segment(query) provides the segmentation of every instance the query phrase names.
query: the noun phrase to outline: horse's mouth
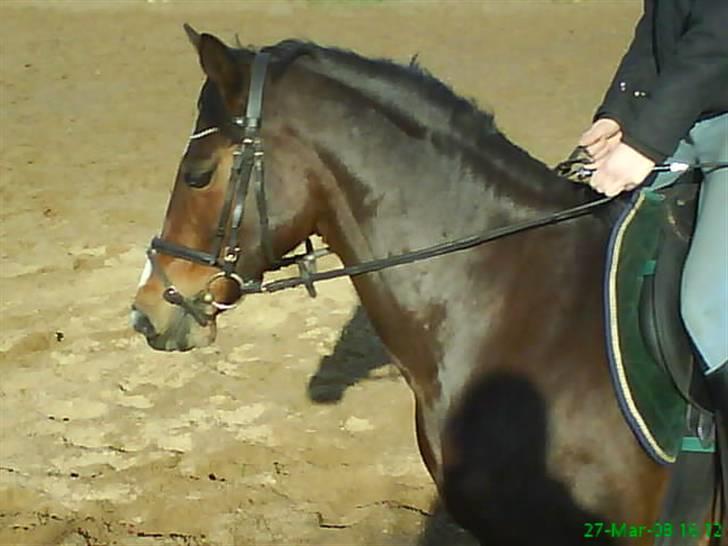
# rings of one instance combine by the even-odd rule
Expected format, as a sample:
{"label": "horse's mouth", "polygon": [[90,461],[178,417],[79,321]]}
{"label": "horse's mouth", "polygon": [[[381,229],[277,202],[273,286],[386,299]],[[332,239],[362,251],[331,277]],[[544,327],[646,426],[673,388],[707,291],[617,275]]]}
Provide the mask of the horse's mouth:
{"label": "horse's mouth", "polygon": [[179,340],[165,336],[156,336],[154,337],[147,337],[147,342],[150,347],[158,351],[173,352],[186,352],[191,350],[197,346],[186,342],[186,340]]}
{"label": "horse's mouth", "polygon": [[217,331],[215,320],[210,320],[205,327],[200,326],[192,316],[180,308],[175,312],[164,331],[158,332],[147,322],[141,321],[137,310],[132,310],[131,321],[133,328],[138,332],[144,335],[149,346],[156,350],[170,352],[185,352],[195,348],[208,346],[215,340]]}

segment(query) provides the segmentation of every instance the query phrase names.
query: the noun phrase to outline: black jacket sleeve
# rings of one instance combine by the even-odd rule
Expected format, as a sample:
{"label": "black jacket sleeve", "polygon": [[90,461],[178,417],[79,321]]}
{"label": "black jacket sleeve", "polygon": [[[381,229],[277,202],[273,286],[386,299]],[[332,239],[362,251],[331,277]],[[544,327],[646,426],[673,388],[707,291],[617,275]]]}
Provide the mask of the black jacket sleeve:
{"label": "black jacket sleeve", "polygon": [[[646,96],[640,95],[641,89],[629,88],[613,98],[614,89],[610,88],[604,104],[597,113],[598,117],[613,117],[622,125],[624,142],[658,163],[672,153],[681,139],[685,137],[694,123],[717,105],[724,105],[728,96],[728,0],[696,0],[686,22],[686,29],[674,44],[674,50],[665,54],[658,71],[655,52],[651,51],[647,58],[645,40],[654,48],[654,36],[640,34],[648,31],[649,24],[655,24],[652,1],[648,0],[645,13],[638,27],[635,38],[615,79],[620,81],[620,70],[625,78],[632,78],[637,86],[645,85]],[[626,70],[645,70],[640,75]]]}
{"label": "black jacket sleeve", "polygon": [[657,76],[657,68],[653,46],[653,31],[654,17],[652,0],[645,0],[644,12],[635,29],[634,37],[617,70],[603,100],[594,117],[596,119],[607,117],[615,120],[623,127],[627,121],[633,118],[636,113],[636,103],[642,96],[643,91],[648,88]]}

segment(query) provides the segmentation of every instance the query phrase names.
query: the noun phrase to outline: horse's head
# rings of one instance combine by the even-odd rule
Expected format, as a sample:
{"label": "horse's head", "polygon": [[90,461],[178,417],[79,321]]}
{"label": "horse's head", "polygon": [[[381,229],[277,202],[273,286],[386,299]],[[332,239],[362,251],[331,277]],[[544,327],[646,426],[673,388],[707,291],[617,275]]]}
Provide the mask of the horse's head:
{"label": "horse's head", "polygon": [[[230,49],[212,35],[198,34],[186,24],[187,34],[198,53],[201,66],[207,77],[198,99],[198,115],[194,131],[182,156],[160,236],[153,239],[131,312],[131,323],[136,330],[145,335],[152,348],[164,350],[184,350],[207,345],[215,339],[215,316],[239,301],[244,294],[258,287],[264,271],[271,268],[278,258],[313,232],[314,210],[306,178],[293,162],[286,160],[285,150],[297,145],[273,114],[263,116],[261,101],[265,85],[266,113],[275,111],[275,92],[266,75],[268,56],[241,49]],[[263,140],[267,144],[264,175]]]}

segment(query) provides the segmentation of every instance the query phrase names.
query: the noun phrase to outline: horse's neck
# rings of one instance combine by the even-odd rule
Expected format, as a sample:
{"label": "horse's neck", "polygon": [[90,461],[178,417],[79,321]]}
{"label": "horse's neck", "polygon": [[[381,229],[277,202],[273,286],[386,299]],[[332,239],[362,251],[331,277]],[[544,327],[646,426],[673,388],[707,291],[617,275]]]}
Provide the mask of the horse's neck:
{"label": "horse's neck", "polygon": [[[548,188],[520,180],[508,170],[509,156],[522,176],[543,176],[543,166],[499,140],[479,158],[467,158],[446,135],[413,135],[371,104],[361,104],[346,95],[346,89],[315,86],[307,90],[304,84],[296,97],[295,130],[304,136],[321,161],[319,177],[329,206],[318,222],[318,231],[347,266],[416,249],[541,215],[560,207],[557,199],[550,194]],[[458,253],[353,279],[358,293],[379,335],[403,365],[405,373],[423,398],[434,398],[441,382],[442,361],[449,358],[476,359],[480,334],[473,334],[473,328],[485,333],[507,303],[502,295],[519,270],[545,268],[547,264],[532,262],[533,250],[542,245],[538,235],[534,233]],[[575,236],[556,240],[552,237],[546,241],[562,259],[579,261]],[[471,324],[476,315],[480,324]],[[561,225],[556,232],[569,229]]]}
{"label": "horse's neck", "polygon": [[549,175],[546,167],[496,133],[478,151],[445,133],[436,133],[428,129],[412,136],[405,122],[393,121],[391,113],[378,111],[369,100],[360,105],[356,100],[342,100],[346,90],[336,89],[329,96],[324,92],[300,93],[298,103],[299,113],[293,117],[302,122],[298,132],[306,136],[329,176],[326,191],[330,208],[323,231],[336,244],[344,262],[355,263],[404,252],[539,216],[574,205],[579,198],[560,187],[564,183]]}

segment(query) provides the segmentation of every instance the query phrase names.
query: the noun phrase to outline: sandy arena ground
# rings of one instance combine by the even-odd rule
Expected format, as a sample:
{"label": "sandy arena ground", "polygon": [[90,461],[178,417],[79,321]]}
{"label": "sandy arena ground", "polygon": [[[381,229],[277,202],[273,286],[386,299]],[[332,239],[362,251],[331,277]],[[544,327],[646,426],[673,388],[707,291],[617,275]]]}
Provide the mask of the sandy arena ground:
{"label": "sandy arena ground", "polygon": [[145,246],[160,225],[173,175],[190,126],[202,73],[180,26],[185,21],[230,40],[237,31],[243,43],[263,45],[296,36],[403,61],[418,53],[421,64],[462,93],[495,110],[501,127],[515,141],[550,164],[567,155],[588,122],[640,13],[638,0],[585,2],[453,0],[405,2],[346,1],[192,2],[100,1],[26,2],[0,1],[0,317],[0,545],[129,545],[471,546],[473,542],[437,511],[434,491],[415,446],[410,393],[370,330],[348,280],[321,284],[319,299],[309,300],[303,290],[252,298],[222,319],[216,346],[184,354],[155,353],[128,327],[127,314],[141,269]]}

